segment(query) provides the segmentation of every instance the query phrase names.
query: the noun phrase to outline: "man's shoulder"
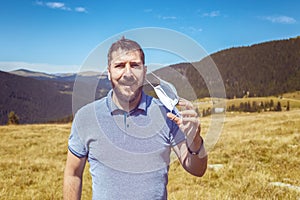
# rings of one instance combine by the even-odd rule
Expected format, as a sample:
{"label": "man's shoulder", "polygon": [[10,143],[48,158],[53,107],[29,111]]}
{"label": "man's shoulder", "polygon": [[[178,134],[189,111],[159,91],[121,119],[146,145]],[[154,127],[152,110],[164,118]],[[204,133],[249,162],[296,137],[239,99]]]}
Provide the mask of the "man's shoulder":
{"label": "man's shoulder", "polygon": [[153,105],[151,106],[155,105],[160,106],[164,106],[158,98],[157,100],[157,98],[147,94],[144,92],[144,94],[146,98],[145,98],[148,105]]}
{"label": "man's shoulder", "polygon": [[106,106],[106,101],[107,97],[105,96],[106,97],[102,97],[102,98],[89,103],[88,103],[80,108],[76,113],[77,117],[79,115],[86,115],[86,114],[90,115],[91,113],[96,111],[97,109],[102,108],[105,106]]}
{"label": "man's shoulder", "polygon": [[147,107],[150,108],[159,108],[160,112],[167,113],[168,111],[168,110],[163,104],[160,100],[155,97],[153,97],[149,95],[146,94]]}

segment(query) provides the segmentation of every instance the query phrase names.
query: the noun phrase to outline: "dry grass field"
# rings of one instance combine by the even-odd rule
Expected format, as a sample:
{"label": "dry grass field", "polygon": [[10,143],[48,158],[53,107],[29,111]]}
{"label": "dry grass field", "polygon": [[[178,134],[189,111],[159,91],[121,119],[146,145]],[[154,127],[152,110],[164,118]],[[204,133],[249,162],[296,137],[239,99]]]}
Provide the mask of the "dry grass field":
{"label": "dry grass field", "polygon": [[[300,199],[300,110],[295,110],[288,112],[277,112],[253,113],[249,114],[245,113],[227,113],[222,133],[216,145],[209,153],[209,168],[204,176],[200,179],[189,176],[180,168],[178,163],[174,163],[170,168],[169,193],[169,199],[175,200],[176,199],[241,199]],[[202,118],[203,133],[208,129],[207,125],[210,118]],[[274,182],[279,182],[290,186],[291,187],[273,186]],[[219,169],[212,166],[218,165],[223,166]]]}
{"label": "dry grass field", "polygon": [[[290,111],[255,113],[227,113],[222,133],[217,143],[209,153],[209,167],[205,175],[201,178],[197,178],[188,174],[180,167],[178,162],[173,162],[170,168],[170,172],[168,188],[170,200],[227,199],[300,199],[300,109],[294,109]],[[4,200],[9,199],[62,199],[62,191],[63,173],[67,149],[67,142],[71,124],[48,124],[41,125],[0,126],[0,156],[0,199]],[[83,199],[91,199],[91,180],[88,173],[88,164],[84,176]],[[208,129],[210,117],[204,117],[202,121],[203,133]],[[276,186],[273,182],[279,182],[286,185]],[[213,168],[219,164],[220,168]]]}

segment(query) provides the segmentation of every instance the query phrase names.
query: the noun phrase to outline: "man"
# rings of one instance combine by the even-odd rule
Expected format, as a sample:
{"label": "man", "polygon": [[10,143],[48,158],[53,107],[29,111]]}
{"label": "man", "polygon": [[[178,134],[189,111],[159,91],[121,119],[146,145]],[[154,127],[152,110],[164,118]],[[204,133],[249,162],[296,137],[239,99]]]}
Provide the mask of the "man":
{"label": "man", "polygon": [[201,176],[205,173],[207,165],[207,156],[200,133],[200,125],[197,114],[193,109],[192,103],[181,98],[178,105],[184,109],[180,112],[180,117],[166,108],[160,101],[145,94],[142,89],[147,70],[144,59],[144,53],[140,45],[134,41],[123,38],[111,45],[108,54],[108,75],[113,88],[105,97],[81,108],[75,115],[69,140],[69,147],[64,177],[64,199],[81,199],[82,177],[86,161],[89,160],[93,186],[93,199],[167,199],[167,190],[168,172],[170,160],[170,151],[172,147],[184,169],[195,176]]}

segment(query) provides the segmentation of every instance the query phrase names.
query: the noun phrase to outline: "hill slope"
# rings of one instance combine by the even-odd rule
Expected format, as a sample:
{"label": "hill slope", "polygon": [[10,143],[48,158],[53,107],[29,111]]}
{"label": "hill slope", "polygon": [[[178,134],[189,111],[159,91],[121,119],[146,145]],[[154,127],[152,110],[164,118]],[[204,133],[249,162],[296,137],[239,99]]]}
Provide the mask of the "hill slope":
{"label": "hill slope", "polygon": [[[283,93],[296,91],[300,91],[300,37],[285,40],[273,41],[258,44],[247,47],[240,47],[228,49],[215,53],[198,62],[192,63],[181,63],[169,66],[155,71],[161,78],[174,84],[178,92],[179,96],[192,100],[198,98],[210,96],[206,83],[199,73],[201,70],[209,68],[210,60],[212,59],[220,72],[225,85],[226,93],[228,98],[248,96],[264,96],[279,95]],[[7,114],[11,111],[15,111],[20,118],[21,123],[36,123],[59,119],[72,114],[72,96],[74,82],[75,79],[84,92],[88,88],[94,87],[96,82],[95,96],[96,100],[106,94],[111,87],[110,82],[107,78],[107,74],[99,74],[93,72],[77,74],[48,74],[23,70],[16,70],[11,74],[0,71],[0,124],[5,124],[7,120]],[[153,89],[146,84],[145,89],[147,93],[154,94]],[[148,75],[149,81],[156,79]],[[209,82],[220,81],[211,79]]]}
{"label": "hill slope", "polygon": [[[251,96],[263,96],[278,95],[287,92],[291,92],[300,90],[300,37],[285,40],[273,41],[254,45],[247,47],[240,47],[228,49],[212,54],[209,58],[205,58],[201,61],[190,64],[191,63],[182,63],[173,65],[169,67],[177,71],[187,77],[189,82],[193,87],[198,97],[204,97],[209,95],[205,82],[199,73],[196,69],[200,70],[206,67],[209,67],[208,62],[209,59],[213,59],[221,74],[226,89],[227,97],[231,98],[235,97],[242,97],[247,93]],[[179,88],[179,93],[184,92],[185,88]],[[162,70],[156,70],[156,74],[160,74]],[[174,78],[169,80],[174,83]]]}
{"label": "hill slope", "polygon": [[14,111],[18,115],[20,119],[20,123],[39,123],[64,117],[72,113],[71,104],[71,95],[61,93],[56,87],[56,86],[47,82],[38,80],[31,78],[19,76],[4,72],[0,71],[0,83],[1,87],[0,94],[0,124],[5,124],[7,121],[7,115],[10,111]]}

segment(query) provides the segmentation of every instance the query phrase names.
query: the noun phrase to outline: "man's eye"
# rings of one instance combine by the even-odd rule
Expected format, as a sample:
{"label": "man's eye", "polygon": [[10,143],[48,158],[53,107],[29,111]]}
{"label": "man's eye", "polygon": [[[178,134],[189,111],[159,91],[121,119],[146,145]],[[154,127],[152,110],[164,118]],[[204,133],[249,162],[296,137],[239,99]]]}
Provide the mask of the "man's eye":
{"label": "man's eye", "polygon": [[114,67],[116,68],[123,68],[125,66],[123,64],[119,64]]}
{"label": "man's eye", "polygon": [[141,65],[137,63],[133,63],[132,65],[131,63],[131,67],[136,68],[141,68]]}

